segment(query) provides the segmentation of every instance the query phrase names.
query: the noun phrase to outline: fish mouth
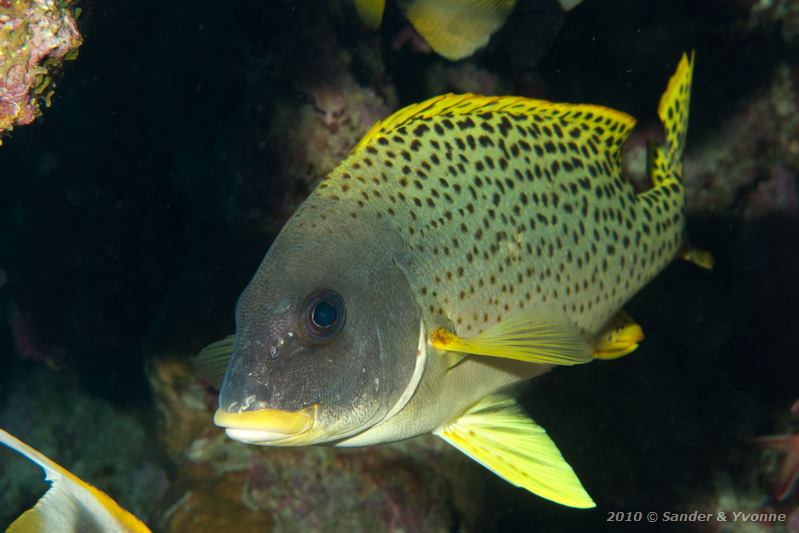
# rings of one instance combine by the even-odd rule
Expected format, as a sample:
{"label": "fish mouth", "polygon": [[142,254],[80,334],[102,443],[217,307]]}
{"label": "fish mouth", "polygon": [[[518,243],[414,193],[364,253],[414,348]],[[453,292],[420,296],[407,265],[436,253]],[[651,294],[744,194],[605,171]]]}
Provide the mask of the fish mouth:
{"label": "fish mouth", "polygon": [[226,434],[233,439],[247,444],[264,445],[293,445],[306,443],[312,439],[318,405],[315,404],[309,407],[295,411],[289,411],[269,408],[233,413],[218,408],[214,416],[214,424],[225,429]]}

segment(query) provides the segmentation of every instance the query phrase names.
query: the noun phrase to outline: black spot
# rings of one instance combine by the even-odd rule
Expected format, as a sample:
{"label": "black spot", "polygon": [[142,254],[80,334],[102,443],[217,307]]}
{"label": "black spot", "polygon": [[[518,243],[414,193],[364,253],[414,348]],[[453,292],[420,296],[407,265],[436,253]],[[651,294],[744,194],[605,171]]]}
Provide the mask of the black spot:
{"label": "black spot", "polygon": [[475,127],[475,123],[474,122],[470,117],[466,117],[466,118],[462,120],[457,122],[457,126],[461,129],[463,130],[468,129]]}
{"label": "black spot", "polygon": [[430,129],[426,124],[422,123],[421,123],[413,130],[413,134],[418,137],[423,135]]}

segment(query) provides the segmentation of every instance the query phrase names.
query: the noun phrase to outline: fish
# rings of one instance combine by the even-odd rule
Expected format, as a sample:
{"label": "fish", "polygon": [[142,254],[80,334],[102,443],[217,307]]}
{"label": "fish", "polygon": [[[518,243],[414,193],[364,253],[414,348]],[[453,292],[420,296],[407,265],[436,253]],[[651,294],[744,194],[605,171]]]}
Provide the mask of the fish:
{"label": "fish", "polygon": [[658,110],[666,140],[648,145],[651,188],[638,194],[622,173],[622,145],[636,124],[631,115],[598,105],[561,103],[526,98],[446,94],[403,108],[373,126],[347,156],[315,189],[280,231],[237,303],[235,334],[213,344],[197,356],[197,367],[221,387],[214,421],[233,439],[254,445],[281,446],[323,445],[364,447],[433,433],[510,483],[550,500],[579,509],[596,505],[546,431],[523,410],[507,389],[558,367],[619,358],[635,350],[644,337],[642,329],[621,307],[676,257],[700,258],[685,245],[685,195],[682,160],[686,138],[694,53],[682,57],[661,98]]}
{"label": "fish", "polygon": [[148,533],[152,531],[135,516],[121,507],[107,494],[79,478],[44,455],[4,430],[0,428],[0,443],[21,454],[43,469],[46,480],[52,485],[33,507],[22,514],[7,529],[7,533],[20,533],[83,532],[88,531],[103,532]]}
{"label": "fish", "polygon": [[[400,7],[415,29],[435,52],[447,59],[454,61],[468,57],[488,43],[490,38],[506,21],[516,6],[518,0],[406,0],[399,3]],[[366,26],[376,30],[381,24],[385,9],[385,0],[355,0],[356,11]],[[558,11],[567,12],[577,6],[582,0],[547,0],[548,4],[557,3]],[[528,35],[548,31],[545,27],[530,31]]]}

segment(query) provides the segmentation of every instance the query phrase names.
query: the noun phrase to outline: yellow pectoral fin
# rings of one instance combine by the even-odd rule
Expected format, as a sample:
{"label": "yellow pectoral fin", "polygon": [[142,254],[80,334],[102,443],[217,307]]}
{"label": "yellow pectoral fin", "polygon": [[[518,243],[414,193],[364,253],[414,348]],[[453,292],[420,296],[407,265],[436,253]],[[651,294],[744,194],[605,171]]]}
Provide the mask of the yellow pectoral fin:
{"label": "yellow pectoral fin", "polygon": [[510,316],[475,336],[467,339],[458,336],[443,328],[434,329],[431,334],[431,345],[440,350],[511,359],[534,363],[564,365],[571,365],[584,363],[592,361],[592,355],[579,330],[564,317],[524,311]]}
{"label": "yellow pectoral fin", "polygon": [[108,495],[77,477],[39,452],[0,428],[0,442],[23,455],[41,467],[45,473],[45,479],[51,482],[51,487],[39,501],[9,526],[7,533],[46,533],[58,531],[109,531],[129,533],[150,533],[150,529],[133,515],[121,507]]}
{"label": "yellow pectoral fin", "polygon": [[579,508],[592,508],[595,504],[546,432],[523,412],[513,399],[503,396],[489,396],[478,403],[458,419],[434,432],[449,443],[505,480],[542,497],[563,505]]}
{"label": "yellow pectoral fin", "polygon": [[355,7],[360,17],[366,26],[372,29],[378,29],[381,23],[385,6],[385,0],[355,0]]}
{"label": "yellow pectoral fin", "polygon": [[603,334],[598,339],[596,343],[593,356],[595,359],[610,360],[619,358],[635,351],[638,347],[640,342],[644,340],[644,334],[642,328],[624,311],[620,311]]}

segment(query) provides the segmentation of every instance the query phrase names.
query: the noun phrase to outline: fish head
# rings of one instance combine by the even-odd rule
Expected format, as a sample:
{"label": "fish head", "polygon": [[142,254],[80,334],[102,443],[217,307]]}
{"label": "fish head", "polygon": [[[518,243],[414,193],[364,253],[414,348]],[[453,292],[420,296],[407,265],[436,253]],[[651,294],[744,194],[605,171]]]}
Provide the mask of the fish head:
{"label": "fish head", "polygon": [[403,243],[399,235],[376,217],[370,222],[349,217],[324,216],[325,223],[311,223],[315,215],[305,210],[290,220],[271,247],[237,304],[235,345],[221,388],[215,423],[225,428],[228,436],[246,443],[266,445],[304,445],[335,441],[364,431],[382,420],[407,395],[417,371],[420,342],[421,313],[413,297],[402,261]]}

